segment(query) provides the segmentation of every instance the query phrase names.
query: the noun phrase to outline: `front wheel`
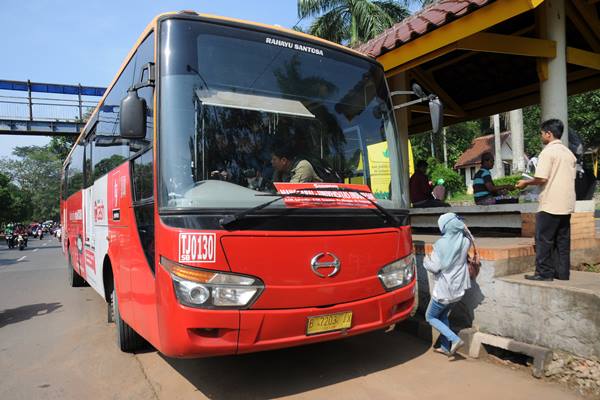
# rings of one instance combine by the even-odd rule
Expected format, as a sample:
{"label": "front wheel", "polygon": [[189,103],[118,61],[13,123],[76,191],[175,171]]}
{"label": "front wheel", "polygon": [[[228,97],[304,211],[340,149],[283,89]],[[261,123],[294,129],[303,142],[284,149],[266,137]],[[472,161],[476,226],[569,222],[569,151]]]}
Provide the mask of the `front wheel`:
{"label": "front wheel", "polygon": [[133,352],[141,348],[145,345],[145,340],[122,319],[120,315],[118,303],[118,299],[114,283],[111,297],[113,308],[113,318],[115,322],[117,333],[117,344],[121,351],[126,352]]}
{"label": "front wheel", "polygon": [[75,272],[74,267],[72,264],[71,254],[70,253],[70,249],[67,249],[69,256],[68,254],[67,276],[67,280],[70,287],[81,287],[86,286],[86,282],[79,274]]}

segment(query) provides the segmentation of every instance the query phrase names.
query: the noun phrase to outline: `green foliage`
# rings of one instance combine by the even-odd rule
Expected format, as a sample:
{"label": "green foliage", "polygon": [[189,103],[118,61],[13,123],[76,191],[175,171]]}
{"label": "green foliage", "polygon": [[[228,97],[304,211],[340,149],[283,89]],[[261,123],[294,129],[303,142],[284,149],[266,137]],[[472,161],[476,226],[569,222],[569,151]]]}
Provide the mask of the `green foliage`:
{"label": "green foliage", "polygon": [[[448,167],[452,168],[462,153],[470,146],[473,139],[481,134],[482,128],[482,121],[477,120],[460,123],[447,127],[446,138],[446,142],[448,161]],[[415,162],[432,156],[431,151],[431,139],[433,138],[435,157],[438,160],[443,160],[443,136],[441,133],[432,137],[427,133],[416,135],[410,138]]]}
{"label": "green foliage", "polygon": [[445,168],[443,164],[432,158],[431,157],[428,161],[429,166],[428,170],[428,174],[431,181],[436,182],[439,178],[444,179],[447,192],[454,193],[460,193],[466,191],[464,180],[461,175],[452,169],[446,167]]}
{"label": "green foliage", "polygon": [[3,224],[10,222],[28,222],[31,216],[32,211],[30,194],[12,183],[10,177],[4,174],[0,173],[0,203],[2,206],[0,209],[0,223]]}
{"label": "green foliage", "polygon": [[396,23],[404,19],[410,15],[407,6],[397,1],[391,0],[298,0],[298,14],[299,18],[316,17],[308,29],[309,33],[334,42],[348,44],[355,46],[360,43],[368,41]]}
{"label": "green foliage", "polygon": [[59,198],[60,178],[62,163],[62,152],[51,143],[45,146],[30,146],[16,147],[12,152],[18,159],[6,159],[0,160],[0,171],[9,177],[14,183],[10,190],[14,201],[14,208],[11,212],[12,218],[17,221],[23,221],[30,218],[36,220],[59,219]]}
{"label": "green foliage", "polygon": [[[521,178],[522,180],[522,175],[518,174],[516,175],[512,175],[494,179],[494,182],[495,186],[511,185],[515,185]],[[508,195],[515,196],[519,197],[518,196],[520,192],[517,188],[516,190],[509,191]]]}
{"label": "green foliage", "polygon": [[[580,136],[584,143],[585,147],[600,146],[600,114],[598,111],[600,108],[600,90],[597,90],[581,94],[570,96],[568,100],[569,123],[569,127],[577,132]],[[539,128],[541,121],[541,110],[539,105],[534,105],[524,109],[524,129],[525,151],[529,157],[539,154],[542,148]]]}
{"label": "green foliage", "polygon": [[494,183],[496,186],[509,185],[514,185],[523,177],[520,175],[509,175],[511,176],[506,176],[499,178],[494,179]]}

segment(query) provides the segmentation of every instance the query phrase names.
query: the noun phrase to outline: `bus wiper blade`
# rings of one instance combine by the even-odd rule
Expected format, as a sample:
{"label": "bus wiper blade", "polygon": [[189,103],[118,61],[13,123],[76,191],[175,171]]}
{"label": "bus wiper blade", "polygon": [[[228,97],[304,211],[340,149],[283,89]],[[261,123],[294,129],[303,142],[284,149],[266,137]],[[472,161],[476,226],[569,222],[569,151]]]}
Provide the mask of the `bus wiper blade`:
{"label": "bus wiper blade", "polygon": [[[302,192],[297,191],[292,193],[282,193],[268,194],[256,195],[259,196],[278,196],[274,199],[269,201],[248,209],[235,214],[226,216],[222,218],[219,222],[222,227],[225,227],[235,222],[244,218],[248,215],[264,208],[284,198],[289,197],[323,198],[336,199],[335,197],[315,194],[302,193]],[[298,189],[301,190],[310,190],[308,189]]]}
{"label": "bus wiper blade", "polygon": [[305,190],[318,191],[326,191],[351,192],[359,194],[363,198],[371,203],[379,212],[379,213],[386,223],[391,223],[395,226],[400,226],[400,221],[396,217],[385,208],[379,204],[375,201],[364,195],[366,193],[370,193],[372,192],[355,189],[339,187],[335,187],[327,188],[322,187],[320,188],[311,188]]}

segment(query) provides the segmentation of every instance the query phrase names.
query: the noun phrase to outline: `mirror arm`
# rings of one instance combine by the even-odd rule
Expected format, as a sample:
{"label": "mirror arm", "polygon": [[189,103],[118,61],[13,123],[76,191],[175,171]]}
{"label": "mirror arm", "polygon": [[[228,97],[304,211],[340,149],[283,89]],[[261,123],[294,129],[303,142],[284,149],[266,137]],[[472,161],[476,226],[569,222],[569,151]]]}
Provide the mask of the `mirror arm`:
{"label": "mirror arm", "polygon": [[149,62],[142,67],[142,72],[141,76],[144,77],[144,71],[148,70],[148,78],[146,81],[137,83],[131,86],[127,91],[137,91],[140,89],[147,87],[155,87],[155,63]]}
{"label": "mirror arm", "polygon": [[412,105],[421,103],[430,100],[427,98],[420,98],[422,99],[418,99],[408,102],[398,105],[393,106],[394,111],[395,110],[407,107]]}

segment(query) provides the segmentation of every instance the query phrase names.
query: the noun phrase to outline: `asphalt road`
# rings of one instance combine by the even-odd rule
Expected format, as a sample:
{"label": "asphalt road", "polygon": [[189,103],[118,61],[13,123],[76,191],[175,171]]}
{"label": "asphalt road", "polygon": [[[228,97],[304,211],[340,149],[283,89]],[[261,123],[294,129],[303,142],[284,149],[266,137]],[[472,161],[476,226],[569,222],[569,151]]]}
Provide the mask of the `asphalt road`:
{"label": "asphalt road", "polygon": [[116,348],[114,326],[106,322],[106,304],[90,287],[76,289],[67,287],[65,262],[55,238],[43,240],[31,240],[29,248],[23,251],[8,250],[4,243],[0,244],[0,399],[233,399],[257,398],[332,399],[528,399],[536,398],[565,400],[578,398],[559,385],[532,378],[528,372],[477,360],[459,359],[452,361],[432,351],[425,342],[398,332],[379,332],[329,343],[241,356],[193,360],[180,360],[163,357],[152,349],[134,355],[122,353]]}

